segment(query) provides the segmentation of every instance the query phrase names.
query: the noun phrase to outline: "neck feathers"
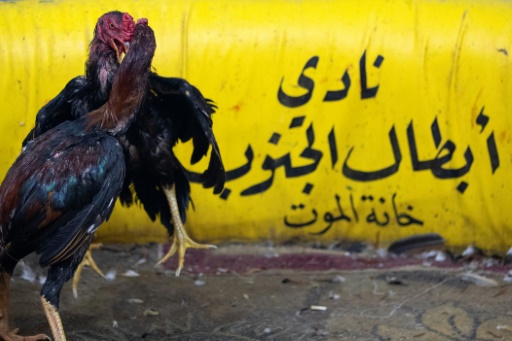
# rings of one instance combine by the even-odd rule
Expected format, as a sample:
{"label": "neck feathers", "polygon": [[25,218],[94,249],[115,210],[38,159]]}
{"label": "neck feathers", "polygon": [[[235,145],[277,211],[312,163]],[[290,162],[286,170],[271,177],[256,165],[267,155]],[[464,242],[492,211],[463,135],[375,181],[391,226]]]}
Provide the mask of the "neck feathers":
{"label": "neck feathers", "polygon": [[138,75],[134,73],[129,73],[125,75],[127,77],[116,77],[114,81],[108,102],[98,109],[88,114],[88,128],[96,127],[114,134],[125,131],[128,126],[134,118],[139,108],[145,97],[146,91],[146,85],[148,71]]}
{"label": "neck feathers", "polygon": [[100,108],[92,112],[87,115],[87,128],[98,127],[113,134],[125,131],[135,116],[145,97],[148,87],[150,65],[156,46],[153,32],[149,26],[144,26],[137,29],[129,51],[125,57],[114,78],[108,102]]}
{"label": "neck feathers", "polygon": [[98,89],[103,94],[110,92],[110,87],[114,74],[119,67],[119,63],[117,59],[116,53],[112,48],[101,41],[95,36],[91,43],[89,57],[86,63],[86,76],[88,81],[94,89]]}

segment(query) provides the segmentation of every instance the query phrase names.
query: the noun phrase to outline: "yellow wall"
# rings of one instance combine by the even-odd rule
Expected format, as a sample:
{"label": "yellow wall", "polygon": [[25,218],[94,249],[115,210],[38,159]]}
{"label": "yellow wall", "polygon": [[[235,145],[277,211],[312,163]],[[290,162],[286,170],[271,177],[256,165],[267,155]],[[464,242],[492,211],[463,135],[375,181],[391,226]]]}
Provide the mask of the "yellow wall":
{"label": "yellow wall", "polygon": [[[194,210],[189,210],[188,227],[195,239],[212,241],[269,239],[281,241],[297,237],[311,240],[358,239],[386,242],[417,233],[438,232],[455,248],[472,244],[502,252],[512,245],[512,228],[509,212],[512,208],[510,131],[512,127],[512,62],[512,3],[508,1],[358,1],[261,1],[199,0],[195,1],[107,1],[0,2],[0,83],[1,123],[0,174],[4,174],[19,152],[21,142],[32,126],[37,110],[60,91],[69,79],[82,73],[95,22],[103,12],[116,9],[129,12],[134,18],[147,17],[156,34],[158,45],[153,65],[161,75],[184,77],[220,106],[213,125],[231,179],[225,186],[230,192],[225,200],[194,184],[193,191]],[[116,209],[111,220],[97,234],[102,241],[164,240],[164,227],[149,222],[142,209]],[[190,157],[190,146],[178,146],[185,165]],[[200,170],[205,164],[189,169]]]}

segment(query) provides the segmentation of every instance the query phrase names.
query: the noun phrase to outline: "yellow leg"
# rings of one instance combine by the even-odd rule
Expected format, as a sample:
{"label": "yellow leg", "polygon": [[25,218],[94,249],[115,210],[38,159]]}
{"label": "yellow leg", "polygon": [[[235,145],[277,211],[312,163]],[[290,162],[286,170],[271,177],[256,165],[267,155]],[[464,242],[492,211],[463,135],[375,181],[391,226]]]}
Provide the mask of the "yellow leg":
{"label": "yellow leg", "polygon": [[176,276],[179,276],[180,272],[183,267],[186,249],[188,248],[207,249],[217,248],[215,245],[201,244],[194,241],[189,237],[181,220],[175,190],[174,183],[170,189],[164,189],[170,207],[174,229],[174,233],[170,238],[171,246],[167,254],[155,265],[157,266],[165,262],[177,252],[179,256],[178,265],[176,272]]}
{"label": "yellow leg", "polygon": [[51,328],[53,337],[53,341],[66,341],[65,335],[60,316],[56,308],[52,304],[48,302],[44,296],[42,296],[41,299],[44,310],[49,324]]}
{"label": "yellow leg", "polygon": [[10,275],[6,273],[1,273],[0,276],[0,338],[6,341],[28,341],[47,340],[51,340],[48,336],[44,334],[40,334],[33,336],[23,336],[17,335],[19,329],[15,329],[12,331],[9,330],[9,325],[8,321],[9,317],[8,311],[9,305],[9,291]]}
{"label": "yellow leg", "polygon": [[79,265],[74,275],[72,284],[72,288],[75,299],[78,297],[77,289],[82,270],[85,265],[89,266],[99,275],[104,278],[106,278],[102,271],[97,265],[92,256],[91,250],[100,248],[103,244],[97,243],[91,244],[82,261]]}

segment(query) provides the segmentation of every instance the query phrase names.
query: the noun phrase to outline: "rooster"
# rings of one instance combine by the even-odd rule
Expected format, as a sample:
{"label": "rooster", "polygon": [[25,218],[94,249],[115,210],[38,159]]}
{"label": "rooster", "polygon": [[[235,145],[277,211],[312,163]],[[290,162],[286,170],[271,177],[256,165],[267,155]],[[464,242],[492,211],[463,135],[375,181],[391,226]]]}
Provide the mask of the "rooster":
{"label": "rooster", "polygon": [[[205,188],[214,188],[214,193],[219,194],[223,189],[226,177],[220,151],[213,133],[211,116],[216,108],[212,101],[205,99],[199,90],[183,79],[162,77],[155,73],[150,73],[148,85],[146,89],[148,95],[140,109],[135,122],[125,134],[119,135],[119,140],[125,151],[127,166],[127,173],[120,197],[121,204],[131,206],[135,201],[139,201],[153,222],[158,216],[170,236],[171,246],[168,252],[157,264],[162,264],[178,251],[179,259],[176,275],[178,275],[183,266],[186,248],[214,248],[214,245],[205,245],[197,243],[190,238],[185,229],[186,212],[190,199],[190,186],[186,170],[172,151],[178,141],[185,142],[192,140],[194,149],[191,158],[191,163],[196,164],[211,149],[208,167],[201,175],[200,181]],[[108,44],[108,39],[98,39],[97,36],[104,31],[100,17],[95,33],[95,37],[91,43],[89,59],[86,65],[86,79],[72,91],[68,91],[69,83],[62,92],[39,111],[36,118],[36,126],[26,138],[24,143],[62,122],[63,119],[74,119],[84,114],[87,110],[79,110],[83,107],[90,109],[103,104],[93,99],[107,98],[101,89],[109,89],[109,77],[102,77],[102,73],[90,70],[104,70],[115,73],[119,61],[115,58],[98,57],[98,52],[114,55],[121,50],[120,44]],[[122,14],[118,12],[110,12],[117,13],[118,22]],[[97,48],[96,44],[101,44],[103,48]],[[65,114],[55,116],[54,112]]]}
{"label": "rooster", "polygon": [[19,260],[33,252],[40,254],[39,262],[42,267],[49,267],[48,274],[41,291],[41,301],[55,341],[66,340],[58,310],[60,293],[64,283],[71,278],[84,256],[98,227],[110,216],[116,199],[121,191],[126,171],[124,151],[116,136],[127,131],[145,98],[150,67],[156,44],[153,31],[147,24],[147,20],[140,20],[134,29],[131,46],[113,80],[108,102],[99,108],[75,120],[62,123],[26,144],[25,148],[9,170],[0,188],[0,284],[0,337],[6,340],[23,340],[27,341],[49,339],[43,334],[27,337],[18,336],[9,329],[8,318],[9,284],[13,271]]}
{"label": "rooster", "polygon": [[[69,120],[74,120],[103,105],[107,102],[112,85],[112,81],[118,69],[122,57],[126,52],[135,27],[135,23],[131,15],[125,12],[111,11],[103,15],[98,19],[90,46],[89,58],[86,63],[86,75],[76,77],[69,81],[60,94],[40,109],[37,115],[35,126],[23,141],[23,147],[31,140],[59,124]],[[77,288],[81,272],[84,265],[89,265],[101,276],[105,278],[103,273],[94,261],[90,251],[87,251],[83,261],[78,268],[73,281],[72,289],[75,297],[77,297]],[[92,245],[91,249],[99,247],[99,245]]]}

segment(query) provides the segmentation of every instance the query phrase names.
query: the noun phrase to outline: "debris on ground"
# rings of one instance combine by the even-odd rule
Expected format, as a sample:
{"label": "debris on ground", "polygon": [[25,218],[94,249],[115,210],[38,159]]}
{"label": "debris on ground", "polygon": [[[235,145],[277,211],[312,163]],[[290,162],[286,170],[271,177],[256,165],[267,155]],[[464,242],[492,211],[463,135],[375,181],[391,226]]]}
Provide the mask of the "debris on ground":
{"label": "debris on ground", "polygon": [[159,314],[159,312],[153,309],[148,309],[144,311],[143,315],[146,316],[158,316]]}
{"label": "debris on ground", "polygon": [[473,273],[466,273],[461,276],[462,280],[466,282],[472,283],[478,286],[487,287],[491,287],[498,286],[498,282],[493,279],[489,278]]}
{"label": "debris on ground", "polygon": [[345,277],[344,277],[340,275],[336,275],[333,279],[332,277],[332,283],[344,283],[346,281]]}
{"label": "debris on ground", "polygon": [[510,270],[504,277],[503,281],[508,284],[512,283],[512,270]]}
{"label": "debris on ground", "polygon": [[426,234],[420,234],[407,237],[396,241],[391,244],[388,248],[388,252],[394,254],[398,255],[414,251],[425,251],[425,249],[438,248],[443,245],[444,245],[445,241],[439,234],[433,233]]}
{"label": "debris on ground", "polygon": [[127,270],[123,275],[123,276],[128,277],[139,277],[140,275],[140,274],[132,270]]}
{"label": "debris on ground", "polygon": [[105,276],[105,279],[110,280],[108,281],[112,281],[115,280],[116,276],[116,271],[114,270],[109,270]]}

